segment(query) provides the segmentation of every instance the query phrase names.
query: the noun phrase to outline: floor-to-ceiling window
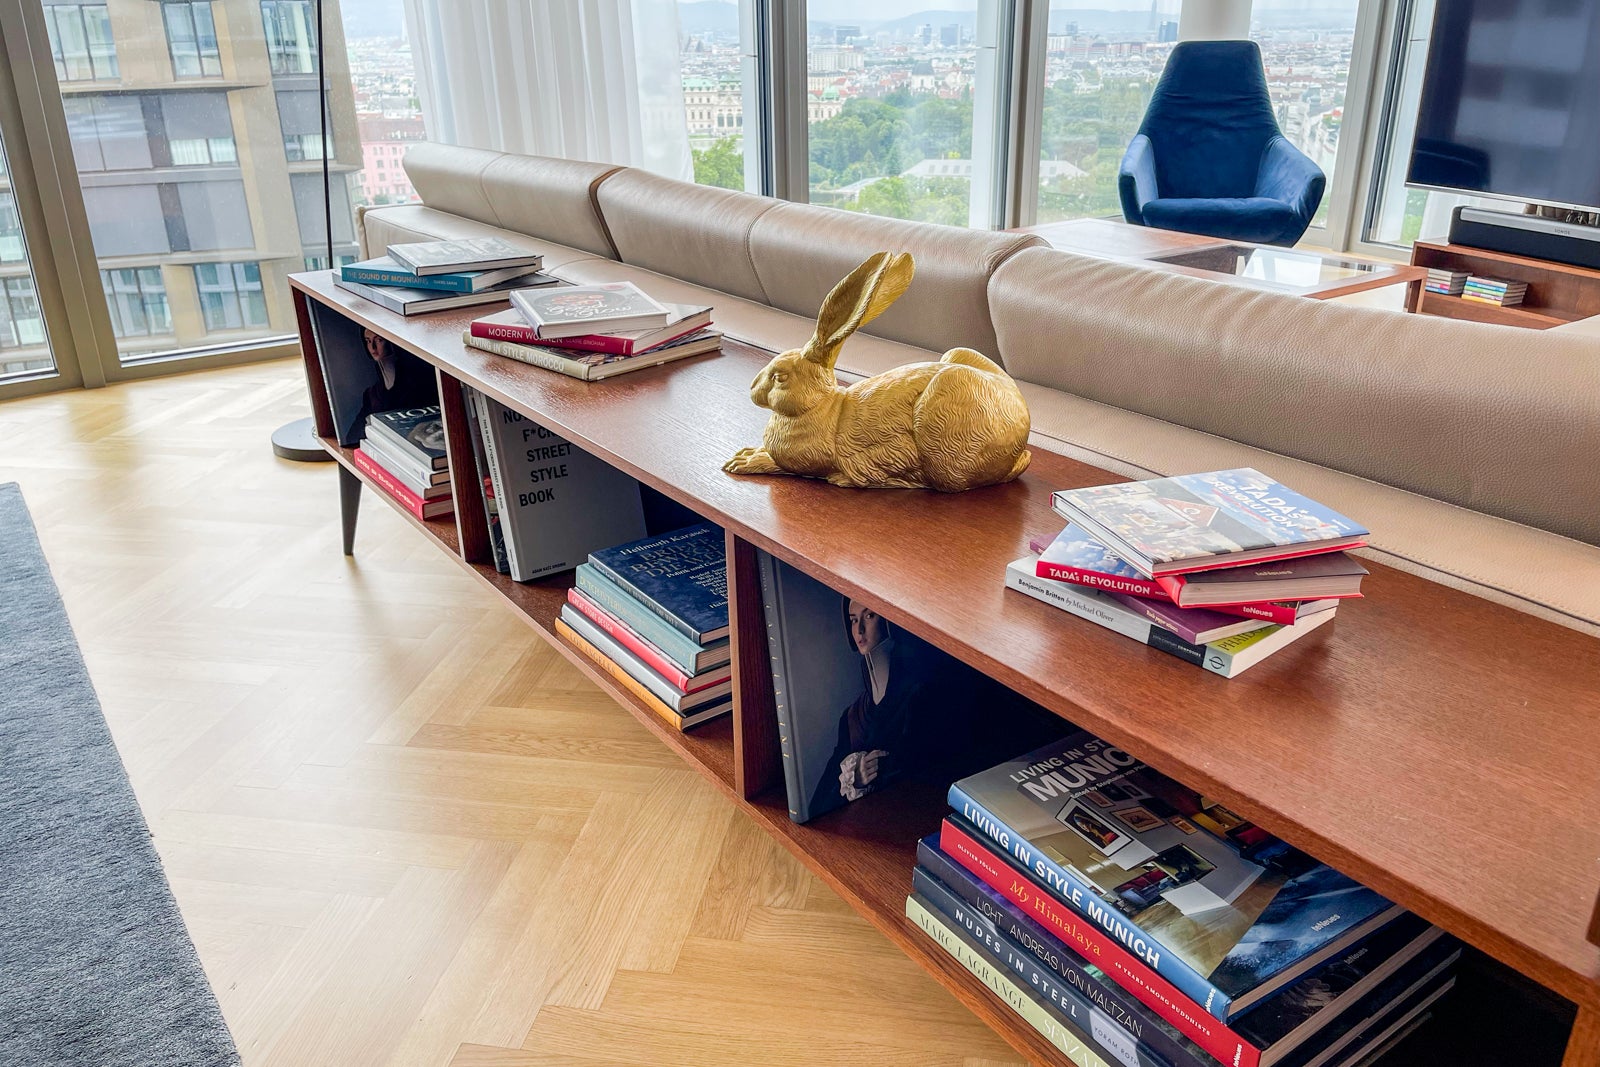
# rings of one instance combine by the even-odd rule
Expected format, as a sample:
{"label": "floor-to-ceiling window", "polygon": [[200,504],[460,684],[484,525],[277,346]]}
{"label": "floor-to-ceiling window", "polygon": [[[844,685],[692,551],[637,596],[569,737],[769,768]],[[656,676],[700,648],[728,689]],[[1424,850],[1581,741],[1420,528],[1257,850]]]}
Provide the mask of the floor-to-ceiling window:
{"label": "floor-to-ceiling window", "polygon": [[55,365],[50,350],[25,237],[6,159],[4,141],[0,137],[0,383],[54,371]]}

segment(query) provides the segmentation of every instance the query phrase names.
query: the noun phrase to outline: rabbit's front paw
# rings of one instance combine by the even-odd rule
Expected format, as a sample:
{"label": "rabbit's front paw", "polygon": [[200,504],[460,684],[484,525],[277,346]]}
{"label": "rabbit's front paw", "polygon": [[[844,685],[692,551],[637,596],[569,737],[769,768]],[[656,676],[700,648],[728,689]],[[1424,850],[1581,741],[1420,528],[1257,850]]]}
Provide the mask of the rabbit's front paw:
{"label": "rabbit's front paw", "polygon": [[739,450],[732,458],[723,465],[723,471],[733,474],[749,475],[779,473],[781,469],[768,453],[758,447],[748,447]]}

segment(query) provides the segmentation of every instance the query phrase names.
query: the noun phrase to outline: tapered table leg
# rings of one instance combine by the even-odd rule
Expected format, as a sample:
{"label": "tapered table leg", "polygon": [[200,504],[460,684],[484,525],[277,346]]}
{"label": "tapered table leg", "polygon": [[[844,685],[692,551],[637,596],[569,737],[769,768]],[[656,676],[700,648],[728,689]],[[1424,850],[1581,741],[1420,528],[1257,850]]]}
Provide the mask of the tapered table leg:
{"label": "tapered table leg", "polygon": [[353,546],[357,522],[362,484],[356,474],[341,465],[339,469],[339,478],[343,550],[345,555],[353,555]]}

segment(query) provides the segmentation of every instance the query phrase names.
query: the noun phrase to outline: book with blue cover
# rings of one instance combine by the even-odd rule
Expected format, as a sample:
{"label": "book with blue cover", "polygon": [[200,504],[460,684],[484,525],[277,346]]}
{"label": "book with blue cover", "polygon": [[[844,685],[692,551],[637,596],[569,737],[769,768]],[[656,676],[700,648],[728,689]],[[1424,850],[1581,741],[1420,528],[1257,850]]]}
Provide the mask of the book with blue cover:
{"label": "book with blue cover", "polygon": [[1231,470],[1057,491],[1051,500],[1057,513],[1076,524],[1146,578],[1236,566],[1249,562],[1290,558],[1363,545],[1369,531],[1354,521],[1251,468]]}
{"label": "book with blue cover", "polygon": [[345,281],[377,286],[388,286],[462,293],[475,293],[513,281],[527,287],[556,284],[557,278],[539,273],[534,266],[517,266],[491,270],[464,270],[455,272],[418,275],[387,255],[373,259],[342,265],[339,276]]}
{"label": "book with blue cover", "polygon": [[704,645],[729,635],[725,534],[721,528],[707,521],[682,529],[589,553],[589,564],[696,644]]}
{"label": "book with blue cover", "polygon": [[964,819],[1027,869],[1042,888],[1100,927],[1216,1017],[1226,1021],[1399,913],[1399,909],[1374,891],[1300,852],[1214,801],[1165,776],[1103,740],[1081,729],[1054,743],[954,783],[948,802]]}

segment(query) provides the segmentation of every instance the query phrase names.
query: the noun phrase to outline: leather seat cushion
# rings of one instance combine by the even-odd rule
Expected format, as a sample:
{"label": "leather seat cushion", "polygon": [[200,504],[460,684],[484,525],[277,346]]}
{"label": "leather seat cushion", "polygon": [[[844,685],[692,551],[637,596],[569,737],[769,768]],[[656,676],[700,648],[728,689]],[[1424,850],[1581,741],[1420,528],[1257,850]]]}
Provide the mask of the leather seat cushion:
{"label": "leather seat cushion", "polygon": [[1132,479],[1251,466],[1369,526],[1372,547],[1357,554],[1600,637],[1600,631],[1600,547],[1299,460],[1030,383],[1019,383],[1031,409],[1035,444]]}
{"label": "leather seat cushion", "polygon": [[1293,207],[1282,201],[1261,197],[1207,199],[1193,198],[1167,198],[1150,201],[1140,210],[1147,225],[1166,229],[1217,236],[1239,241],[1270,242],[1299,227],[1300,220]]}
{"label": "leather seat cushion", "polygon": [[387,245],[394,243],[490,236],[501,238],[515,246],[539,253],[544,257],[542,269],[551,272],[573,262],[600,258],[589,252],[417,204],[371,207],[361,211],[359,219],[359,239],[364,256],[371,258],[382,256]]}
{"label": "leather seat cushion", "polygon": [[[561,279],[579,284],[630,281],[656,299],[670,302],[713,306],[714,326],[733,339],[776,352],[801,347],[814,333],[815,320],[634,266],[590,257],[553,271]],[[848,377],[869,376],[905,363],[937,359],[941,354],[858,332],[844,345],[836,369]]]}

